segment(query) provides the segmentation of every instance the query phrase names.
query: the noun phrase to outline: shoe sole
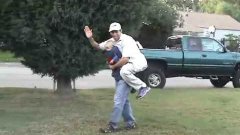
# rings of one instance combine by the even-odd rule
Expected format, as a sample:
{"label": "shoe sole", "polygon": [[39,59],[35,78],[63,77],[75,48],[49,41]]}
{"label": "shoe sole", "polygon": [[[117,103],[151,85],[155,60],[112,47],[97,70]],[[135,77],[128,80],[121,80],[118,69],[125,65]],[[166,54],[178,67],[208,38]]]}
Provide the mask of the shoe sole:
{"label": "shoe sole", "polygon": [[137,99],[141,99],[147,95],[151,89],[152,88],[148,88],[148,89],[144,95],[142,96],[137,97]]}

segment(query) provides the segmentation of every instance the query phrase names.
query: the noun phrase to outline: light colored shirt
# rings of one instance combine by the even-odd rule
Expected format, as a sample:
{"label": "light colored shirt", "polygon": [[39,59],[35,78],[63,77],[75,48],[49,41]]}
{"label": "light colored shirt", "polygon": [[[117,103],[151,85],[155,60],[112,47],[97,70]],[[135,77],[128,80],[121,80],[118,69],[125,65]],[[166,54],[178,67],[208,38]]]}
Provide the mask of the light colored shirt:
{"label": "light colored shirt", "polygon": [[[115,46],[117,46],[122,53],[122,57],[127,57],[129,58],[129,62],[132,63],[135,68],[140,68],[145,67],[147,66],[147,62],[145,57],[140,51],[135,40],[132,37],[125,34],[121,34],[120,39],[117,41],[114,42],[116,42]],[[105,44],[106,44],[108,40],[114,40],[112,37],[106,41],[99,44],[100,49],[105,50]]]}

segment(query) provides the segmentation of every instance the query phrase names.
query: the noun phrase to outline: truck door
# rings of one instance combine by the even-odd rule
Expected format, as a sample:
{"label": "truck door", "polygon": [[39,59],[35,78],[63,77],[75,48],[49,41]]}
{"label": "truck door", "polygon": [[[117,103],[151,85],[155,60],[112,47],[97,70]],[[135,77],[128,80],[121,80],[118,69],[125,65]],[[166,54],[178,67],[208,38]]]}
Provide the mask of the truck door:
{"label": "truck door", "polygon": [[167,52],[167,56],[166,54],[168,61],[168,64],[169,74],[173,74],[173,76],[177,74],[181,74],[182,70],[183,51],[182,50],[182,38],[180,37],[174,37],[176,36],[172,37],[167,40],[167,44],[165,45],[169,48],[165,51]]}
{"label": "truck door", "polygon": [[218,75],[230,75],[232,72],[233,74],[235,59],[237,58],[234,58],[234,54],[230,52],[226,52],[224,49],[223,45],[221,44],[217,41],[213,39],[209,38],[201,38],[201,40],[203,47],[202,57],[203,61],[203,65],[202,67],[206,74],[213,75],[211,74]]}
{"label": "truck door", "polygon": [[185,45],[184,51],[183,66],[183,74],[190,74],[192,75],[193,73],[197,75],[198,74],[203,74],[203,70],[201,69],[202,65],[202,47],[201,38],[197,37],[189,37],[182,39],[185,41],[183,41]]}

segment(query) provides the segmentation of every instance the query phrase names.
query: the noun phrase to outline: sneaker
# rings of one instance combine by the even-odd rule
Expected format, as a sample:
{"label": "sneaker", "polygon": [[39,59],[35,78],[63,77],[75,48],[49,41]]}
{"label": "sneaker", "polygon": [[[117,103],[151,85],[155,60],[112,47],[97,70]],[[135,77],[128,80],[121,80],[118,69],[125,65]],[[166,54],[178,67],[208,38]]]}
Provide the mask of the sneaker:
{"label": "sneaker", "polygon": [[112,124],[110,123],[109,123],[106,128],[101,128],[99,129],[101,133],[111,133],[119,131],[119,129],[118,128],[114,128]]}
{"label": "sneaker", "polygon": [[138,128],[137,127],[136,123],[135,122],[130,125],[128,124],[125,128],[125,130],[130,130]]}
{"label": "sneaker", "polygon": [[151,89],[150,87],[141,87],[139,90],[137,97],[137,99],[140,99],[144,97]]}

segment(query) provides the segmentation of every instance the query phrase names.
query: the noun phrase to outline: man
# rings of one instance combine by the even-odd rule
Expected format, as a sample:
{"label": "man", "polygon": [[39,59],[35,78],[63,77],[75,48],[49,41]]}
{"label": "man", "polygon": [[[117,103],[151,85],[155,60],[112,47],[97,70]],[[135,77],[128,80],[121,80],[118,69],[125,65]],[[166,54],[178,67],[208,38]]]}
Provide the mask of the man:
{"label": "man", "polygon": [[[140,51],[135,40],[131,37],[127,35],[122,33],[121,25],[120,24],[115,22],[110,25],[109,30],[110,34],[112,38],[108,40],[113,40],[116,42],[116,46],[120,46],[119,47],[122,52],[122,57],[119,62],[113,65],[108,66],[114,70],[115,68],[119,68],[120,67],[121,69],[120,73],[125,82],[133,88],[138,91],[137,99],[138,98],[143,98],[150,90],[150,89],[145,83],[135,76],[136,73],[142,71],[146,69],[148,65],[145,57]],[[98,45],[101,49],[102,44]],[[94,42],[96,41],[91,41]]]}
{"label": "man", "polygon": [[[114,106],[110,121],[107,127],[106,128],[102,128],[99,130],[103,133],[109,133],[118,131],[118,124],[121,118],[122,115],[126,124],[126,129],[132,129],[136,128],[135,119],[133,115],[132,110],[128,97],[130,90],[130,86],[121,78],[120,74],[120,70],[113,70],[113,74],[112,74],[115,79],[116,85],[116,89],[114,97]],[[84,30],[87,38],[88,38],[93,47],[99,49],[106,50],[106,42],[99,44],[93,39],[93,35],[92,30],[91,31],[87,25]]]}

